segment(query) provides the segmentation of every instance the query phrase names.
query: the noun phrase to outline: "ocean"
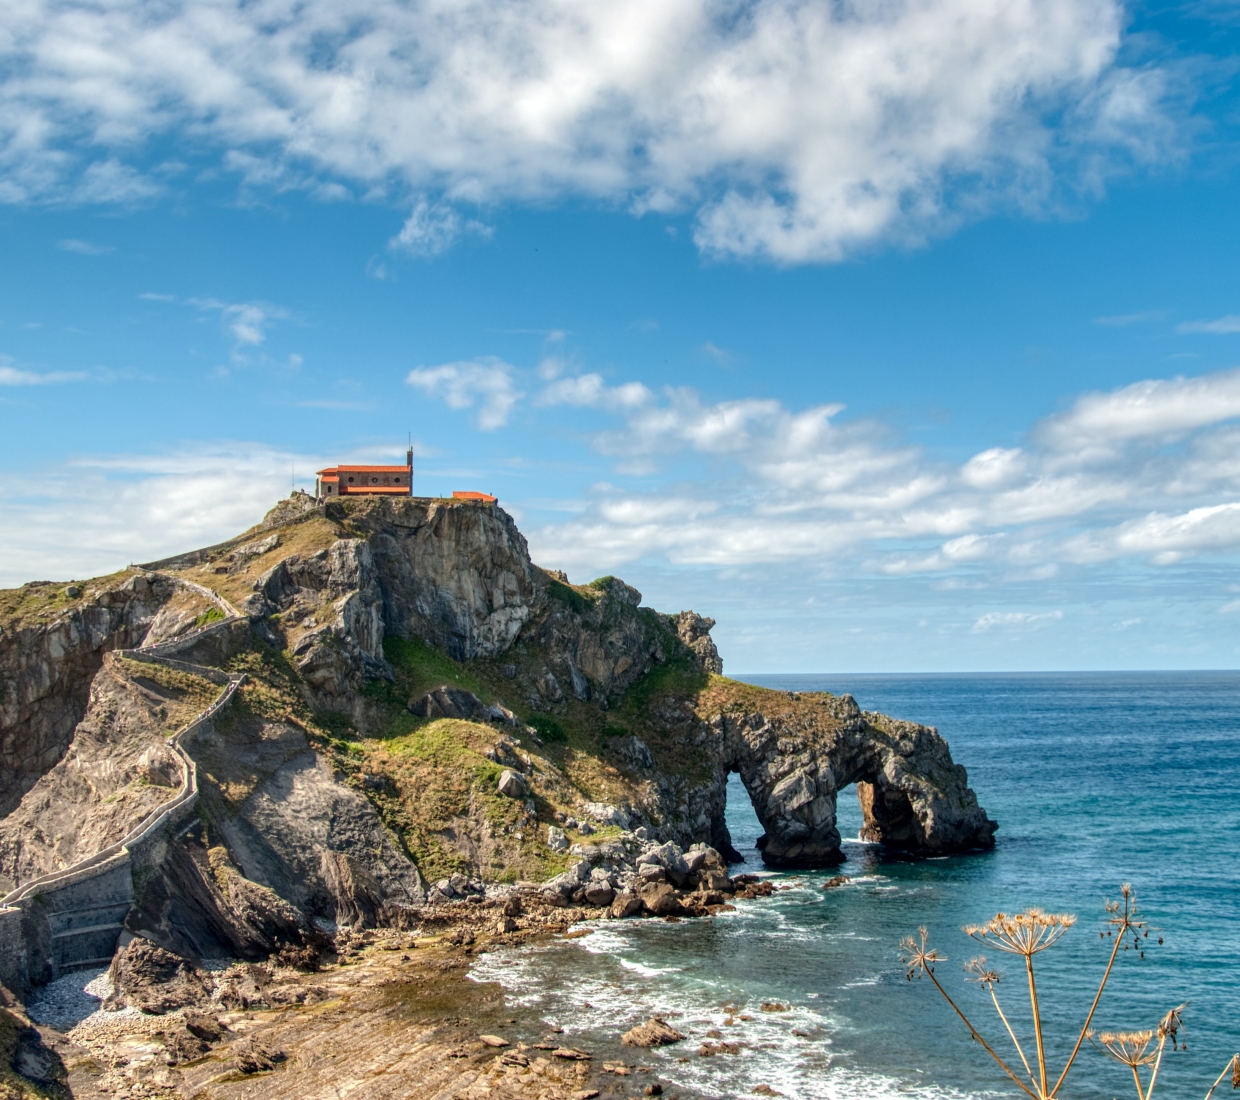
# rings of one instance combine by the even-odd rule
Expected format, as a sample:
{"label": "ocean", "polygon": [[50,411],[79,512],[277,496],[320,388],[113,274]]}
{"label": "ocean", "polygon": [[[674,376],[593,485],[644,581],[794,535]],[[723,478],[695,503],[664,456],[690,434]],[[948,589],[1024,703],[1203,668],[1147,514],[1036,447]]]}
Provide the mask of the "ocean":
{"label": "ocean", "polygon": [[[1077,914],[1077,926],[1036,962],[1049,1059],[1056,1075],[1087,1011],[1107,957],[1104,902],[1130,881],[1151,931],[1144,953],[1122,951],[1094,1022],[1098,1031],[1152,1028],[1165,1011],[1185,1001],[1186,1050],[1167,1055],[1155,1097],[1201,1097],[1240,1043],[1240,672],[1071,674],[750,676],[749,681],[781,690],[849,692],[866,708],[939,727],[989,815],[1001,826],[992,852],[929,860],[905,860],[854,839],[845,841],[846,864],[829,872],[772,874],[781,891],[710,920],[600,922],[589,937],[480,957],[472,977],[502,983],[515,1010],[565,1029],[565,1040],[596,1052],[650,1065],[682,1096],[741,1097],[763,1086],[797,1100],[1019,1096],[928,981],[907,981],[898,942],[924,925],[945,959],[936,975],[1008,1064],[1017,1060],[983,990],[965,982],[961,964],[984,951],[960,927],[1032,906]],[[1095,1100],[1132,1096],[1131,1073],[1086,1047],[1059,1095]],[[1000,998],[1032,1061],[1029,1009],[1021,959],[989,953],[1001,972]],[[618,1047],[619,1032],[654,1014],[666,1015],[691,1041],[648,1053]],[[759,825],[735,775],[727,793],[733,842],[757,870]],[[840,795],[840,833],[856,839],[861,815],[851,788]],[[699,1044],[721,1041],[739,1052],[700,1055]],[[823,891],[822,883],[836,872],[849,876],[848,885]],[[762,1012],[763,1002],[787,1006],[787,1012]]]}

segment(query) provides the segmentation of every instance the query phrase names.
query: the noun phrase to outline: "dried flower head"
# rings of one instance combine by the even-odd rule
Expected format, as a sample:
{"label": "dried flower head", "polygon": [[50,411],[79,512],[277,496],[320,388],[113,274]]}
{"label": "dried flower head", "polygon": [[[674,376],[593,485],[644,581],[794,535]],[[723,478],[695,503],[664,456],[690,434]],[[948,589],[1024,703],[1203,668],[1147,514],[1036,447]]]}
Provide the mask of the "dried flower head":
{"label": "dried flower head", "polygon": [[976,982],[988,989],[999,983],[1001,977],[1000,971],[986,967],[986,960],[984,956],[979,956],[965,963],[964,969],[971,976],[965,980]]}
{"label": "dried flower head", "polygon": [[1089,1037],[1096,1047],[1117,1061],[1134,1068],[1141,1065],[1153,1064],[1158,1058],[1158,1049],[1149,1049],[1155,1033],[1150,1030],[1127,1032],[1103,1032],[1097,1036],[1096,1042],[1091,1032]]}
{"label": "dried flower head", "polygon": [[1170,1038],[1173,1051],[1176,1045],[1178,1034],[1184,1027],[1182,1016],[1184,1011],[1187,1007],[1187,1001],[1169,1011],[1158,1024],[1157,1033],[1160,1042]]}
{"label": "dried flower head", "polygon": [[1240,1053],[1233,1056],[1231,1064],[1231,1084],[1233,1089],[1240,1088]]}
{"label": "dried flower head", "polygon": [[969,936],[1002,951],[1029,957],[1052,946],[1077,920],[1072,914],[1051,914],[1035,908],[1016,915],[998,914],[984,925],[967,926],[963,929]]}
{"label": "dried flower head", "polygon": [[923,972],[933,972],[933,964],[946,960],[946,956],[942,956],[935,950],[928,947],[928,931],[924,926],[919,929],[920,943],[912,937],[905,937],[901,942],[902,954],[901,958],[906,967],[906,978],[910,980],[915,976],[920,977]]}

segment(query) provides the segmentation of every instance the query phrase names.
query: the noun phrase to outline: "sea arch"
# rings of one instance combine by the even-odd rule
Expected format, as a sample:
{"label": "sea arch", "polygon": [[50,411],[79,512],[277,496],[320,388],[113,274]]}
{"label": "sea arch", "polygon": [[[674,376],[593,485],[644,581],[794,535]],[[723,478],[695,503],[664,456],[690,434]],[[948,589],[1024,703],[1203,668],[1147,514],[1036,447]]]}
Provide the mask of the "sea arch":
{"label": "sea arch", "polygon": [[716,749],[716,777],[709,842],[731,859],[739,858],[727,829],[725,814],[728,775],[738,773],[765,834],[759,843],[765,863],[773,867],[798,868],[830,867],[844,860],[837,823],[837,793],[855,784],[863,818],[861,837],[895,849],[920,854],[936,854],[990,847],[997,824],[989,820],[967,785],[966,769],[952,762],[947,744],[933,728],[861,712],[851,696],[806,696],[819,710],[808,721],[803,711],[769,717],[761,713],[719,714],[711,721]]}

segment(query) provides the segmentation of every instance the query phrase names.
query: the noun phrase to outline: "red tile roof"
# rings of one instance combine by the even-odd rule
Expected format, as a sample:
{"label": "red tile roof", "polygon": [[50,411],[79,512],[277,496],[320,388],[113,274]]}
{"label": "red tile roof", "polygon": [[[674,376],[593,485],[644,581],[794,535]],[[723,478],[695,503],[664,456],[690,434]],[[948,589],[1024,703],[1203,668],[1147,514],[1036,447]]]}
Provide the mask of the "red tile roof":
{"label": "red tile roof", "polygon": [[453,499],[477,500],[488,503],[494,503],[498,500],[495,496],[477,491],[453,491]]}
{"label": "red tile roof", "polygon": [[390,473],[407,473],[411,468],[406,465],[341,465],[337,467],[326,468],[315,472],[320,475],[336,474],[343,472]]}

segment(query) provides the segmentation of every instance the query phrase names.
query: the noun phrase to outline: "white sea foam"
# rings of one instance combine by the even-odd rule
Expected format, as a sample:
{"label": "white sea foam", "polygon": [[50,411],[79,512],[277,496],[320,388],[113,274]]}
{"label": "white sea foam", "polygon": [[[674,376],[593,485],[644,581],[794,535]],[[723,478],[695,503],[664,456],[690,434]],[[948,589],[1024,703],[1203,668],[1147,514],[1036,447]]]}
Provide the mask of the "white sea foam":
{"label": "white sea foam", "polygon": [[636,961],[620,958],[618,960],[620,966],[646,977],[653,977],[665,974],[680,972],[682,968],[676,967],[650,967]]}
{"label": "white sea foam", "polygon": [[[590,937],[533,948],[502,950],[478,958],[470,977],[504,985],[510,1004],[527,1008],[603,1056],[626,1057],[617,1040],[620,1032],[652,1015],[663,1015],[689,1036],[687,1043],[642,1054],[642,1058],[676,1086],[712,1098],[745,1095],[764,1083],[792,1100],[888,1100],[897,1095],[915,1100],[965,1100],[964,1095],[865,1072],[840,1064],[836,1042],[845,1022],[833,1018],[829,1007],[794,1002],[783,1012],[761,1012],[763,1000],[788,1002],[776,991],[735,990],[716,977],[699,976],[650,956],[653,951],[667,951],[666,925],[633,923],[615,929],[599,927]],[[696,1055],[701,1043],[740,1043],[739,1054]],[[851,985],[877,984],[882,975],[867,976]],[[778,915],[767,908],[768,919]]]}

